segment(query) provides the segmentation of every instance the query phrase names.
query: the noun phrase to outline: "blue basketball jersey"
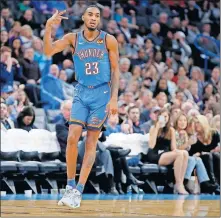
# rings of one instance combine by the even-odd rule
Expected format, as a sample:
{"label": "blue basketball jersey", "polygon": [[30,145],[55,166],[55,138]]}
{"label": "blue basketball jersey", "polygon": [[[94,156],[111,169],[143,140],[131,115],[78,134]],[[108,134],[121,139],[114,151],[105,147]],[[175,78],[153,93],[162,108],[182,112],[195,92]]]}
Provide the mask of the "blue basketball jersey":
{"label": "blue basketball jersey", "polygon": [[81,84],[87,86],[96,86],[106,82],[110,82],[111,78],[111,68],[109,58],[108,51],[106,47],[106,32],[100,30],[100,34],[92,41],[88,41],[84,36],[82,31],[77,33],[76,41],[75,46],[75,51],[73,55],[73,58],[75,70],[75,79]]}

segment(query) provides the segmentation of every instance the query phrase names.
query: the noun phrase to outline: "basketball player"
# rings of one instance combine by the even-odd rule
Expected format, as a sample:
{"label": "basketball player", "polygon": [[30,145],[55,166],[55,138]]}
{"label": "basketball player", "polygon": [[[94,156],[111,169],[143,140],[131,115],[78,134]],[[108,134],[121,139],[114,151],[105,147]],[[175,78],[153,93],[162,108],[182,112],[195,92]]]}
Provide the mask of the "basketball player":
{"label": "basketball player", "polygon": [[[97,141],[103,124],[108,116],[117,114],[118,110],[117,105],[119,78],[119,70],[118,61],[119,57],[118,48],[118,43],[114,37],[98,29],[101,14],[99,8],[94,5],[90,5],[85,11],[82,17],[84,24],[83,31],[76,33],[71,33],[64,35],[62,39],[52,42],[51,36],[52,26],[60,24],[62,19],[68,19],[67,17],[61,16],[67,11],[58,12],[57,10],[54,15],[47,20],[44,38],[44,51],[47,56],[51,56],[71,46],[73,50],[73,57],[76,79],[78,83],[75,87],[74,98],[72,107],[69,131],[66,154],[67,166],[67,184],[65,194],[58,203],[60,205],[66,205],[73,208],[80,207],[81,199],[85,184],[92,168],[95,158]],[[78,184],[75,183],[76,168],[77,156],[78,152],[77,147],[79,139],[82,133],[82,127],[87,129],[85,153],[79,179]]]}

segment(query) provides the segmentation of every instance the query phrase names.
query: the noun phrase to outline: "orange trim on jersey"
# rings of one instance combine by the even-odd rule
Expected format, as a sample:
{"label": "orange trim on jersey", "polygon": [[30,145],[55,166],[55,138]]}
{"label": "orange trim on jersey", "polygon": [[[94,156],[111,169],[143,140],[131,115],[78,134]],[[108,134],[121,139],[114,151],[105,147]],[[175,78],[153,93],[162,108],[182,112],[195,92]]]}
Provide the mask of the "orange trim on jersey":
{"label": "orange trim on jersey", "polygon": [[83,124],[85,127],[85,122],[81,121],[82,120],[70,119],[69,122],[77,122]]}

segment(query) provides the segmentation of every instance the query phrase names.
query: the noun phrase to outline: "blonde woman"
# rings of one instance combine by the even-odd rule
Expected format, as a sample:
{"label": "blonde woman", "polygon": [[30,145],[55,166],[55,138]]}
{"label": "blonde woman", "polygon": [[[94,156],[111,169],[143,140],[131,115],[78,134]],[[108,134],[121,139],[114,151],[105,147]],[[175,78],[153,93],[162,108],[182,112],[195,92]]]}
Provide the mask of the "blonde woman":
{"label": "blonde woman", "polygon": [[189,152],[190,156],[194,155],[202,158],[202,159],[207,170],[208,175],[212,183],[216,184],[217,190],[221,187],[217,184],[220,183],[220,135],[217,130],[214,129],[210,127],[209,123],[206,117],[202,115],[197,115],[194,123],[195,127],[195,130],[197,134],[197,139],[196,143],[192,145],[190,150]]}
{"label": "blonde woman", "polygon": [[155,124],[150,128],[149,148],[147,156],[147,159],[149,162],[158,164],[162,166],[167,166],[171,164],[175,165],[174,166],[174,170],[175,180],[176,183],[174,188],[174,192],[180,194],[188,194],[184,187],[183,183],[188,161],[188,152],[184,150],[176,150],[176,141],[175,130],[171,126],[170,118],[169,113],[166,109],[160,111],[158,119]]}
{"label": "blonde woman", "polygon": [[[189,156],[187,169],[185,173],[185,177],[184,183],[186,188],[190,193],[195,194],[193,190],[188,189],[187,184],[190,179],[194,169],[196,169],[196,171],[197,177],[201,187],[201,192],[208,193],[212,193],[214,192],[216,188],[215,184],[210,183],[208,175],[205,167],[203,163],[201,158],[196,156]],[[193,136],[195,135],[189,137],[187,132],[186,130],[188,126],[188,120],[186,115],[182,112],[181,111],[178,115],[174,124],[174,127],[176,131],[176,144],[178,149],[183,150],[189,150],[191,145],[195,143],[196,143],[196,136]]]}
{"label": "blonde woman", "polygon": [[33,39],[37,38],[33,35],[33,31],[29,25],[23,25],[20,30],[20,38],[22,42],[22,48],[24,49],[29,48],[33,45],[32,44]]}

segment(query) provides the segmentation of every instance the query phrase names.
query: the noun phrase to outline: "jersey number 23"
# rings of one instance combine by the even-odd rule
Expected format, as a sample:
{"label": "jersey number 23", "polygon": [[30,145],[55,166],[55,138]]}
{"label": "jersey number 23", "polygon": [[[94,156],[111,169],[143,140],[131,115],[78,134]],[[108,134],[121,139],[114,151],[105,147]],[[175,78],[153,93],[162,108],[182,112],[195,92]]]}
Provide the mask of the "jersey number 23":
{"label": "jersey number 23", "polygon": [[94,75],[99,73],[98,62],[87,62],[89,63],[85,63],[85,69],[86,75]]}

